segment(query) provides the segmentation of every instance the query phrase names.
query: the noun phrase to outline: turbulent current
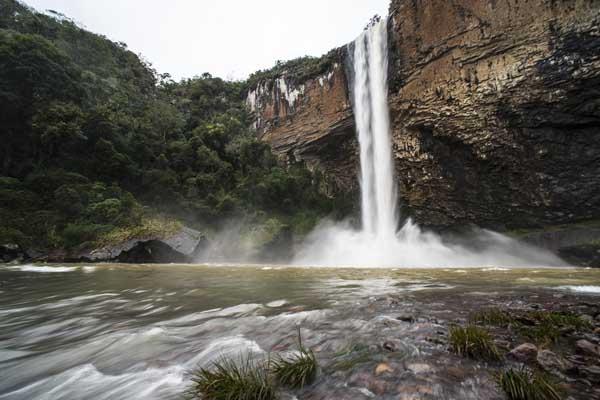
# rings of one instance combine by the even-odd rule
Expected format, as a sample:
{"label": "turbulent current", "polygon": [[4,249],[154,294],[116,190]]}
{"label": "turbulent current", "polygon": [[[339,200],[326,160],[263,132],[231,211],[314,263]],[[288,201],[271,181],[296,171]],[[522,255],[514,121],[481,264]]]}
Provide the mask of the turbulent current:
{"label": "turbulent current", "polygon": [[424,232],[409,220],[398,231],[397,190],[395,182],[389,112],[387,97],[388,91],[387,81],[388,57],[387,18],[372,24],[348,47],[354,75],[353,91],[353,104],[360,149],[360,169],[362,230],[353,229],[349,224],[324,222],[309,236],[295,259],[295,264],[327,266],[410,267],[472,266],[552,266],[565,265],[562,261],[551,254],[487,230],[475,230],[470,237],[456,238],[450,243],[436,234]]}
{"label": "turbulent current", "polygon": [[[349,400],[367,400],[375,396],[367,390],[368,384],[352,376],[372,376],[376,365],[384,360],[399,371],[389,376],[391,390],[382,399],[414,398],[406,391],[423,384],[422,375],[400,374],[401,365],[429,365],[438,372],[427,376],[428,385],[439,395],[435,398],[473,400],[503,398],[496,391],[489,369],[472,362],[452,358],[443,346],[424,340],[444,328],[441,323],[467,317],[465,313],[495,304],[543,304],[596,302],[600,293],[600,271],[556,268],[518,270],[497,268],[413,270],[264,267],[213,267],[182,265],[38,265],[0,266],[0,400],[180,400],[191,382],[190,372],[197,367],[206,367],[221,357],[251,353],[258,358],[270,353],[296,350],[296,325],[301,325],[304,344],[314,350],[324,371],[317,382],[303,393],[283,393],[280,400],[309,398]],[[458,364],[470,372],[460,384],[444,371]],[[398,315],[408,313],[433,319],[414,324],[398,321]],[[350,368],[345,366],[358,356],[363,362]],[[379,349],[384,343],[397,349],[395,353]],[[395,389],[400,382],[407,387],[399,395]]]}

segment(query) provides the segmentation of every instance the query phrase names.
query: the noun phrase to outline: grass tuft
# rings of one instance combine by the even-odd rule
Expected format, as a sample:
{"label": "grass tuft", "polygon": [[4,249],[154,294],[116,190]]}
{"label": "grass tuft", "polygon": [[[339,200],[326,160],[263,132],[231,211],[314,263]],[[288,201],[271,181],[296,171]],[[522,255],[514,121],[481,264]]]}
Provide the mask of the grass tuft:
{"label": "grass tuft", "polygon": [[452,351],[461,356],[475,359],[500,360],[500,354],[492,339],[491,335],[485,330],[476,326],[469,325],[465,327],[455,326],[450,327],[449,336],[449,342]]}
{"label": "grass tuft", "polygon": [[538,344],[546,345],[557,342],[561,335],[561,331],[565,329],[570,330],[575,330],[579,331],[591,328],[591,324],[573,313],[544,311],[531,311],[526,314],[525,318],[533,322],[533,325],[524,325],[519,327],[520,334],[529,338]]}
{"label": "grass tuft", "polygon": [[299,328],[298,332],[299,346],[299,351],[290,356],[285,357],[277,356],[270,362],[270,370],[278,381],[283,385],[295,388],[302,388],[306,385],[312,383],[316,377],[318,368],[318,364],[315,355],[310,349],[306,349],[302,344]]}
{"label": "grass tuft", "polygon": [[550,381],[544,376],[538,373],[524,369],[518,370],[510,369],[500,374],[497,379],[499,385],[507,395],[508,400],[560,400],[561,398],[559,391],[555,384]]}
{"label": "grass tuft", "polygon": [[269,378],[268,372],[264,365],[253,363],[249,358],[240,358],[239,362],[229,359],[222,359],[214,363],[211,368],[202,368],[193,373],[192,379],[194,383],[190,391],[190,398],[200,398],[204,400],[273,400],[277,398],[277,394],[276,389]]}
{"label": "grass tuft", "polygon": [[515,322],[515,319],[507,312],[498,308],[492,308],[490,309],[484,310],[471,314],[469,320],[471,323],[475,323],[494,326],[499,326],[504,327]]}

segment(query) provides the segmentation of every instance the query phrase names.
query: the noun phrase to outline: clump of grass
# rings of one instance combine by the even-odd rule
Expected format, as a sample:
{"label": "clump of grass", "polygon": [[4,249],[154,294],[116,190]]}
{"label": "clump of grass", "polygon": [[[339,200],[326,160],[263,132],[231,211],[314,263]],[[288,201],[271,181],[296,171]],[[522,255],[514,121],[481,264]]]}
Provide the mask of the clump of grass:
{"label": "clump of grass", "polygon": [[450,327],[449,340],[451,350],[460,356],[477,359],[496,360],[500,360],[500,354],[489,332],[477,326],[470,325],[465,327],[457,326]]}
{"label": "clump of grass", "polygon": [[523,325],[518,328],[521,334],[529,338],[539,344],[547,344],[557,342],[561,335],[561,330],[566,329],[570,329],[579,331],[591,328],[591,324],[574,313],[563,312],[537,311],[529,311],[524,317],[533,322],[534,325]]}
{"label": "clump of grass", "polygon": [[301,388],[308,384],[312,383],[315,379],[317,374],[318,364],[315,356],[312,350],[305,348],[302,344],[300,329],[298,329],[299,351],[293,355],[285,357],[277,356],[270,362],[270,369],[274,376],[282,384],[294,388]]}
{"label": "clump of grass", "polygon": [[561,397],[555,384],[550,381],[544,376],[539,373],[534,372],[524,369],[518,370],[510,369],[500,374],[497,379],[499,385],[506,394],[509,400],[560,400]]}
{"label": "clump of grass", "polygon": [[509,312],[502,310],[498,308],[493,308],[484,310],[471,314],[469,319],[471,323],[476,323],[495,326],[507,326],[510,324],[515,323],[515,319]]}
{"label": "clump of grass", "polygon": [[578,330],[589,329],[591,328],[591,324],[576,314],[570,312],[538,311],[530,311],[527,316],[539,322],[550,324],[562,328],[570,328]]}
{"label": "clump of grass", "polygon": [[240,358],[239,363],[231,359],[222,359],[214,363],[211,368],[202,368],[194,373],[192,379],[194,383],[189,392],[190,398],[200,398],[204,400],[273,400],[277,398],[277,393],[275,387],[269,378],[268,370],[261,364],[253,363],[248,356],[247,358]]}

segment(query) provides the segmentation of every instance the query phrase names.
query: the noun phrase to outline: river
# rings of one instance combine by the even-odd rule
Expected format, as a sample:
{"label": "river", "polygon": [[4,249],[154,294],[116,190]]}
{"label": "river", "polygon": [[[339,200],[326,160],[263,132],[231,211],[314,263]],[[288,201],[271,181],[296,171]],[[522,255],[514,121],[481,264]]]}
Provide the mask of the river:
{"label": "river", "polygon": [[[372,370],[378,363],[385,362],[402,371],[404,387],[419,387],[419,368],[437,372],[430,374],[428,386],[443,398],[486,399],[502,398],[490,380],[489,374],[477,363],[458,359],[447,352],[443,337],[447,322],[465,319],[469,312],[488,306],[525,307],[535,304],[549,306],[600,301],[600,270],[565,268],[506,269],[500,268],[442,269],[339,269],[272,266],[129,265],[32,265],[0,267],[0,399],[20,400],[97,399],[180,399],[190,383],[190,371],[199,366],[207,366],[223,355],[237,357],[246,352],[258,358],[269,352],[292,350],[296,342],[296,326],[301,326],[304,343],[314,349],[322,368],[318,381],[310,388],[313,398],[360,399],[373,396]],[[464,371],[463,384],[456,385],[447,368],[457,365]],[[370,350],[357,360],[347,360],[348,354],[361,347]],[[395,398],[402,388],[386,387],[381,398]],[[291,398],[299,393],[284,393],[282,398]],[[402,321],[407,313],[415,322]],[[399,377],[383,382],[393,385]]]}

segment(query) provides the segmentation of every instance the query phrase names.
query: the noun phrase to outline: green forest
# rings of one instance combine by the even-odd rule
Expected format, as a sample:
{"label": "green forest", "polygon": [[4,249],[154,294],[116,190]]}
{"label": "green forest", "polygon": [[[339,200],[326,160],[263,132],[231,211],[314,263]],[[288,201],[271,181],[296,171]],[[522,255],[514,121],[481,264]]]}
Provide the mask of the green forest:
{"label": "green forest", "polygon": [[0,220],[0,242],[16,244],[41,251],[74,249],[105,244],[141,235],[169,234],[183,224],[207,232],[216,230],[221,220],[234,219],[268,227],[273,235],[287,228],[300,235],[310,230],[318,219],[340,208],[320,191],[324,177],[309,171],[303,164],[281,165],[267,145],[257,140],[250,128],[251,120],[244,100],[250,82],[263,76],[256,73],[248,82],[230,82],[205,74],[175,83],[168,74],[160,74],[122,43],[115,43],[102,36],[87,31],[60,14],[41,14],[14,0],[0,0]]}

